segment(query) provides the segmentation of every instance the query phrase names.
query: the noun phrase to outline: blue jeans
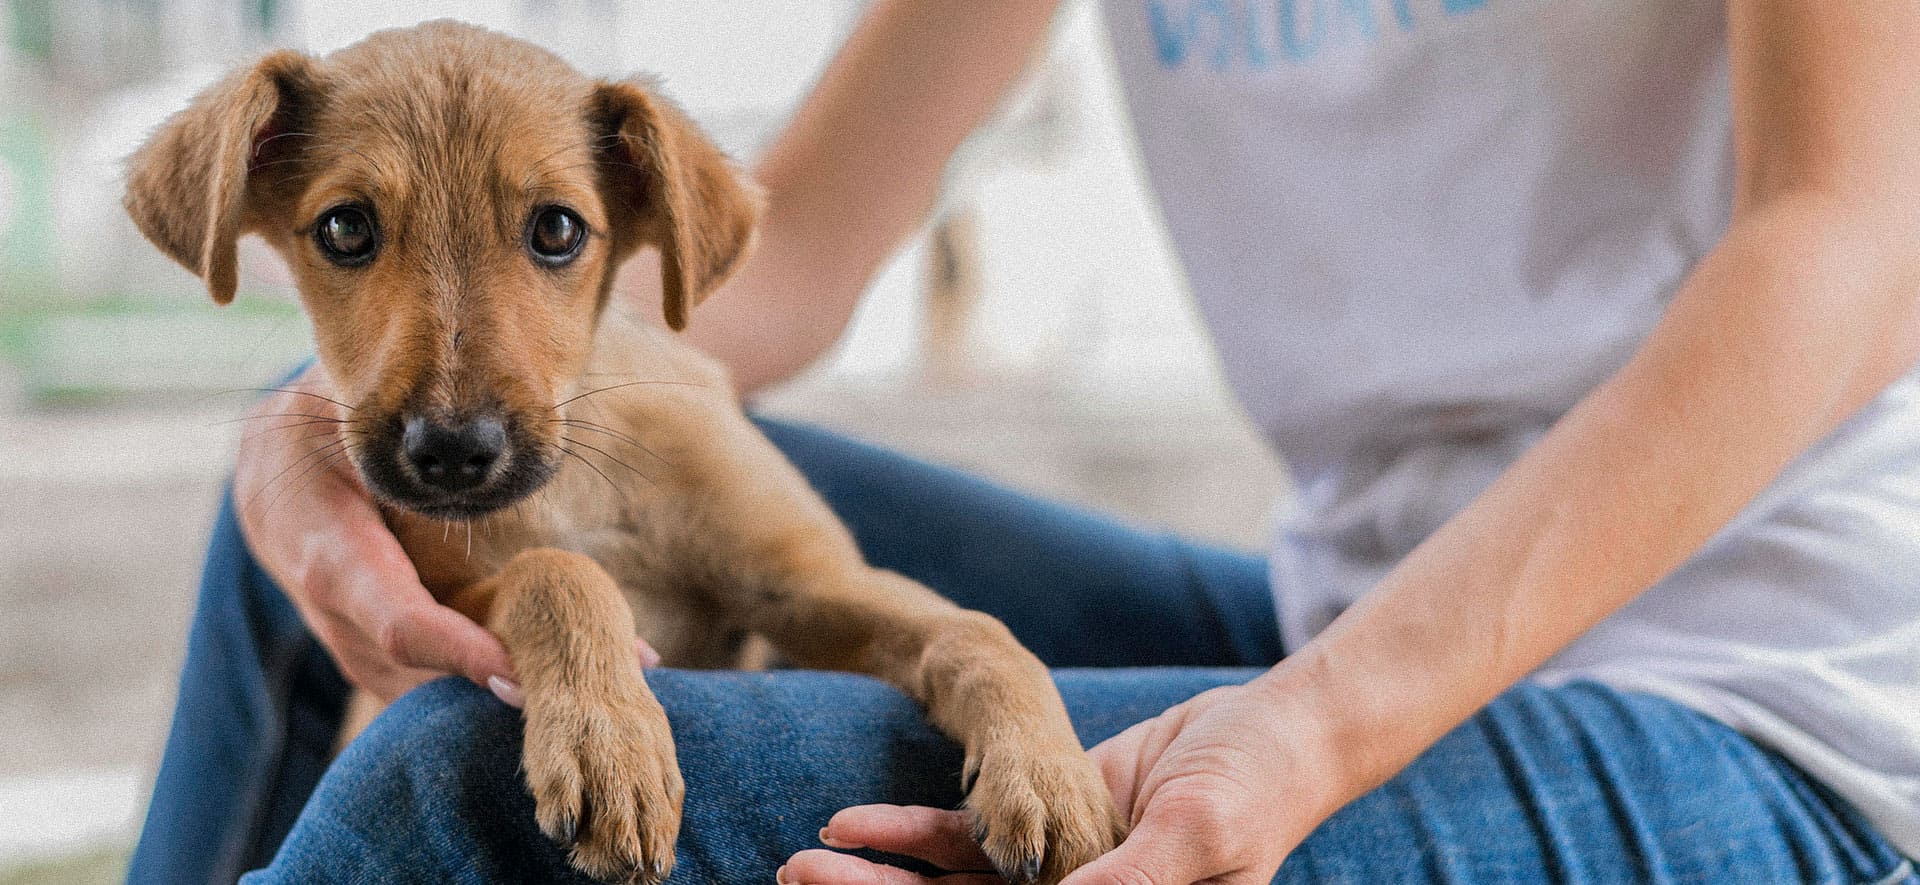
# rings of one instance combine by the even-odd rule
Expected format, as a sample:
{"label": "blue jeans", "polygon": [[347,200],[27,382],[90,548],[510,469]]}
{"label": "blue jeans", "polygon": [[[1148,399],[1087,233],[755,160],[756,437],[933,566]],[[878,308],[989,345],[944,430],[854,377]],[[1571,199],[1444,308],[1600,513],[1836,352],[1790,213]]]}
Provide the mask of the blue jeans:
{"label": "blue jeans", "polygon": [[[345,687],[283,597],[247,556],[229,511],[216,529],[172,734],[130,882],[230,881],[242,870],[270,862],[248,882],[582,881],[537,829],[519,773],[519,717],[483,691],[453,678],[424,685],[395,704],[329,768],[326,761]],[[1909,865],[1850,808],[1783,759],[1702,715],[1665,700],[1582,683],[1554,689],[1522,683],[1433,747],[1396,778],[1334,815],[1296,851],[1276,882],[1920,882]],[[998,615],[1051,666],[1083,742],[1094,743],[1205,689],[1245,681],[1280,657],[1277,628],[1260,559],[1128,528],[806,427],[764,421],[763,427],[847,521],[872,562],[910,574],[965,605]],[[817,845],[816,831],[840,807],[877,801],[955,806],[960,752],[924,724],[912,702],[866,677],[808,672],[724,673],[657,670],[648,679],[668,711],[688,788],[675,882],[766,882],[792,852]]]}

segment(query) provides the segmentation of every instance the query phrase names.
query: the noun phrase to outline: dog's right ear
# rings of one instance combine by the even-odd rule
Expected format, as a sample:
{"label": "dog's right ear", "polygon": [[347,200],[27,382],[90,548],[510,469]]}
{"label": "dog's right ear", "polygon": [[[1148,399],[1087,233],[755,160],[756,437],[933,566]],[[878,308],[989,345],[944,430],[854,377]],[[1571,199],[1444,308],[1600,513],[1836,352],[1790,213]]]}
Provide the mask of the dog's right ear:
{"label": "dog's right ear", "polygon": [[311,59],[292,50],[269,54],[250,68],[236,73],[198,95],[190,106],[168,119],[130,159],[124,205],[141,232],[164,253],[203,279],[217,304],[231,303],[237,287],[237,239],[261,220],[252,216],[262,184],[252,173],[270,162],[260,149],[277,134],[293,132],[314,90]]}

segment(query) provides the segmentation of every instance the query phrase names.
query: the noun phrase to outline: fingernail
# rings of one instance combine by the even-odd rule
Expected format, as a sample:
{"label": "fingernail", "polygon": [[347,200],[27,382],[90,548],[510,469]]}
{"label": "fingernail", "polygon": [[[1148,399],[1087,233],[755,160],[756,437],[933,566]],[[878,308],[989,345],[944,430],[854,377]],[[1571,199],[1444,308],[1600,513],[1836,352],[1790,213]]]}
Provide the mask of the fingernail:
{"label": "fingernail", "polygon": [[643,668],[650,668],[659,666],[662,660],[661,655],[643,640],[637,640],[637,646],[640,662]]}
{"label": "fingernail", "polygon": [[493,675],[488,677],[487,683],[488,687],[496,697],[508,706],[518,709],[524,707],[524,694],[518,685],[498,675]]}
{"label": "fingernail", "polygon": [[822,827],[819,832],[819,841],[824,844],[830,847],[844,849],[851,849],[863,847],[852,843],[844,842],[835,839],[829,836],[827,827]]}
{"label": "fingernail", "polygon": [[785,877],[786,869],[786,865],[782,865],[776,869],[775,879],[779,885],[787,885],[787,881]]}

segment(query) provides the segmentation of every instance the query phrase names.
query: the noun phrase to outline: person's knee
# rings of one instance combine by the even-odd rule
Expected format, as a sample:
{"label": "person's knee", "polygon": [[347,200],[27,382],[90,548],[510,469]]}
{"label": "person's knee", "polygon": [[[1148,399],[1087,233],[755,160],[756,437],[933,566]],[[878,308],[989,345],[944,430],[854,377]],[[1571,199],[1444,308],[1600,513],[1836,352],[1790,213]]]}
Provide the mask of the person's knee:
{"label": "person's knee", "polygon": [[[560,849],[543,841],[533,825],[532,806],[519,777],[520,716],[490,694],[458,678],[446,678],[420,686],[391,705],[342,752],[329,769],[269,868],[248,878],[249,883],[328,881],[340,879],[342,870],[383,868],[416,870],[423,881],[461,878],[455,871],[502,868],[509,861],[561,869]],[[522,881],[526,876],[495,877],[504,881]]]}
{"label": "person's knee", "polygon": [[355,779],[387,783],[410,782],[426,774],[441,779],[462,772],[483,771],[492,781],[490,768],[498,764],[517,765],[520,726],[518,714],[489,693],[464,680],[450,677],[420,685],[391,704],[344,750],[334,770],[351,773]]}

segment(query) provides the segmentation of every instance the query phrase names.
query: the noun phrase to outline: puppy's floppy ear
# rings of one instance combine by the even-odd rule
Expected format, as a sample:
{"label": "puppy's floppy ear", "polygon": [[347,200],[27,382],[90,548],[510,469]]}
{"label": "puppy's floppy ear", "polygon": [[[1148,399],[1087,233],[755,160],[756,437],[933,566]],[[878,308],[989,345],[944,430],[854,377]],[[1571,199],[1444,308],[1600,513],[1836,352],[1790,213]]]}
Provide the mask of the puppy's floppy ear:
{"label": "puppy's floppy ear", "polygon": [[198,95],[190,106],[168,119],[130,159],[124,205],[143,234],[163,252],[203,279],[217,304],[231,303],[237,287],[237,239],[259,221],[255,210],[262,185],[251,172],[269,162],[259,149],[304,106],[312,90],[311,62],[306,56],[288,50],[269,54],[252,67],[236,73]]}
{"label": "puppy's floppy ear", "polygon": [[760,207],[759,195],[734,168],[728,159],[679,109],[635,82],[598,83],[590,100],[589,118],[598,134],[603,186],[608,192],[610,212],[629,229],[617,234],[627,249],[648,242],[660,249],[665,320],[674,331],[684,328],[688,312],[728,277],[750,247]]}

